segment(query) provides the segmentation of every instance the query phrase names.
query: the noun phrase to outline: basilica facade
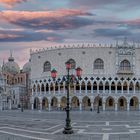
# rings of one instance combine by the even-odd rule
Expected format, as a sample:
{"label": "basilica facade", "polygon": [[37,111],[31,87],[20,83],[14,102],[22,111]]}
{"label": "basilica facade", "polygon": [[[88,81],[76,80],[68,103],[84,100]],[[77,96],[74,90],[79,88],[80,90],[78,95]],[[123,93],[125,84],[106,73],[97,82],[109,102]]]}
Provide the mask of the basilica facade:
{"label": "basilica facade", "polygon": [[[89,44],[85,45],[78,45],[58,47],[47,48],[41,50],[31,51],[31,82],[32,94],[30,99],[31,107],[32,109],[47,110],[64,110],[66,104],[67,90],[66,83],[66,79],[67,71],[65,67],[65,63],[69,60],[71,64],[70,74],[75,76],[75,69],[79,66],[82,70],[82,74],[78,81],[71,82],[70,87],[70,105],[72,110],[97,110],[98,106],[102,111],[109,110],[115,111],[122,110],[128,110],[126,111],[135,110],[140,110],[140,48],[133,44],[128,44],[125,40],[123,43],[119,44],[107,46]],[[56,79],[52,79],[51,74],[51,70],[55,68],[57,71],[57,75]]]}
{"label": "basilica facade", "polygon": [[6,110],[17,109],[22,107],[25,108],[29,108],[30,104],[30,71],[31,73],[30,61],[24,65],[22,69],[20,69],[19,65],[16,63],[14,58],[11,52],[9,59],[8,57],[8,61],[4,62],[3,63],[3,64],[0,71],[0,110]]}

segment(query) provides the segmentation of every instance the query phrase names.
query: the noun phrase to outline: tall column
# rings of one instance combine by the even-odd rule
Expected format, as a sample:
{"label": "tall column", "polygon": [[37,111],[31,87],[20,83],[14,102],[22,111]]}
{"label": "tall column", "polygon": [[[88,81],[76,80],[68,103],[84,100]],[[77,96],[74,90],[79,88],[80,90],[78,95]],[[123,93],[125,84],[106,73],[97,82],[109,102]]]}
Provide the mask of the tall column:
{"label": "tall column", "polygon": [[121,88],[122,86],[121,90],[122,89],[121,93],[123,94],[123,85],[121,83]]}
{"label": "tall column", "polygon": [[57,105],[58,109],[59,111],[60,109],[60,100]]}
{"label": "tall column", "polygon": [[103,102],[103,111],[105,111],[105,102]]}
{"label": "tall column", "polygon": [[129,85],[128,83],[127,90],[128,95],[129,93]]}
{"label": "tall column", "polygon": [[118,109],[118,102],[115,102],[115,111],[119,110]]}
{"label": "tall column", "polygon": [[60,84],[58,84],[58,94],[61,94],[60,89]]}
{"label": "tall column", "polygon": [[80,102],[79,109],[81,112],[82,110],[82,102]]}
{"label": "tall column", "polygon": [[115,94],[117,94],[117,85],[115,85]]}
{"label": "tall column", "polygon": [[134,85],[134,89],[133,94],[135,94],[135,83]]}
{"label": "tall column", "polygon": [[99,94],[99,83],[97,83],[97,94]]}
{"label": "tall column", "polygon": [[32,88],[32,97],[33,95],[33,86]]}
{"label": "tall column", "polygon": [[88,93],[87,88],[87,83],[85,83],[85,94],[87,94]]}
{"label": "tall column", "polygon": [[94,102],[91,102],[91,109],[94,110]]}
{"label": "tall column", "polygon": [[55,83],[53,83],[53,94],[55,94]]}
{"label": "tall column", "polygon": [[109,84],[109,94],[111,94],[111,84]]}
{"label": "tall column", "polygon": [[131,110],[130,109],[130,105],[128,101],[127,103],[127,111]]}
{"label": "tall column", "polygon": [[40,101],[40,110],[42,110],[42,101]]}
{"label": "tall column", "polygon": [[51,110],[51,103],[49,101],[48,108],[50,112]]}
{"label": "tall column", "polygon": [[91,94],[93,94],[93,83],[91,83]]}
{"label": "tall column", "polygon": [[76,83],[74,83],[74,94],[76,94]]}
{"label": "tall column", "polygon": [[103,84],[103,93],[105,93],[105,84]]}

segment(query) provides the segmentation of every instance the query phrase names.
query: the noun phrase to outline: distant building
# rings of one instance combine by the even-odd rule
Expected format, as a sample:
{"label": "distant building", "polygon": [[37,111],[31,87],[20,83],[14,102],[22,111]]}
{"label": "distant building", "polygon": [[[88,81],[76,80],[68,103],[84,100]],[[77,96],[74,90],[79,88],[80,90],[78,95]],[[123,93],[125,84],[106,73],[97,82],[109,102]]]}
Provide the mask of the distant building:
{"label": "distant building", "polygon": [[[122,44],[114,46],[109,46],[83,45],[75,45],[71,47],[67,46],[56,48],[45,49],[31,52],[31,80],[32,94],[30,100],[31,105],[33,109],[40,109],[49,110],[64,109],[66,105],[66,80],[63,76],[67,74],[66,72],[65,63],[70,60],[72,66],[71,73],[74,74],[76,67],[82,67],[83,73],[81,79],[75,83],[71,84],[70,91],[70,105],[73,110],[96,110],[98,105],[98,101],[101,110],[115,110],[113,111],[122,110],[140,110],[140,52],[140,48],[135,46],[134,44],[130,45],[125,40]],[[54,67],[57,71],[58,75],[55,81],[50,77],[50,72]]]}
{"label": "distant building", "polygon": [[20,106],[24,106],[24,108],[28,108],[29,106],[30,97],[29,92],[29,86],[30,72],[31,68],[30,66],[30,62],[26,63],[23,68],[23,70],[20,70],[19,66],[14,60],[14,58],[11,53],[11,55],[8,59],[8,61],[9,62],[3,63],[0,73],[0,110],[11,109],[16,109],[22,107]]}

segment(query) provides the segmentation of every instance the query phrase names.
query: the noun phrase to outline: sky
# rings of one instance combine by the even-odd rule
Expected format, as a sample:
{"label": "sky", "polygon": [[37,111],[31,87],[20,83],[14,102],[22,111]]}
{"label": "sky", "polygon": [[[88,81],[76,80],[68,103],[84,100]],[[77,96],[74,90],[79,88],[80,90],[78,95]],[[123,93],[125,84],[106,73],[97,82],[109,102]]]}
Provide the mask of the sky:
{"label": "sky", "polygon": [[6,62],[10,54],[11,50],[16,61],[21,67],[29,60],[30,56],[30,49],[39,49],[47,47],[52,46],[63,44],[86,43],[109,44],[115,43],[117,40],[121,40],[127,37],[127,40],[131,42],[132,41],[139,43],[140,39],[140,0],[116,0],[118,1],[112,0],[0,0],[0,65],[3,61]]}

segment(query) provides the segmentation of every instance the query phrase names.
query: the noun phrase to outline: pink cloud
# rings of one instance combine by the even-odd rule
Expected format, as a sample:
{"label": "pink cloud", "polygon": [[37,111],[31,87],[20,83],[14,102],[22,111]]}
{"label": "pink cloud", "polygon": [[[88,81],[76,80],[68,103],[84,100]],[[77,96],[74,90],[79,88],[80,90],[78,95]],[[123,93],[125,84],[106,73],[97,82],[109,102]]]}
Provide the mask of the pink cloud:
{"label": "pink cloud", "polygon": [[50,29],[54,30],[61,29],[70,29],[75,28],[92,24],[92,21],[84,17],[87,16],[91,16],[91,14],[83,11],[82,10],[68,9],[60,9],[62,10],[50,11],[13,11],[9,10],[0,12],[0,17],[1,21],[3,19],[9,22],[10,23],[20,26],[30,28],[47,29],[51,30]]}
{"label": "pink cloud", "polygon": [[18,3],[26,2],[28,0],[0,0],[0,3],[4,5],[9,7],[13,6]]}

